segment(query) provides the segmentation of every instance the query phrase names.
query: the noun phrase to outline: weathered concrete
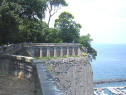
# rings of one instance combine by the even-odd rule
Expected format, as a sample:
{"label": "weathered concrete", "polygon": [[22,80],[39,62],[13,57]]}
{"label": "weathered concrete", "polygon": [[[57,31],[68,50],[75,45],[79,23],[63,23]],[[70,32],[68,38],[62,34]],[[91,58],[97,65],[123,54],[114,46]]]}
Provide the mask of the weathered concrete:
{"label": "weathered concrete", "polygon": [[18,78],[22,78],[27,79],[33,82],[36,90],[36,95],[43,95],[42,92],[42,91],[40,83],[40,78],[39,80],[37,69],[35,63],[36,65],[38,61],[36,61],[31,57],[22,56],[14,55],[0,55],[0,76],[9,75],[15,76],[14,75],[18,77]]}
{"label": "weathered concrete", "polygon": [[11,74],[13,71],[13,64],[10,57],[7,55],[3,55],[5,56],[0,55],[0,75],[7,74]]}
{"label": "weathered concrete", "polygon": [[36,95],[36,92],[34,87],[34,83],[31,81],[24,79],[20,79],[16,77],[9,75],[3,75],[5,76],[0,76],[0,95]]}
{"label": "weathered concrete", "polygon": [[33,58],[31,57],[20,56],[12,55],[1,55],[0,58],[0,74],[15,74],[17,76],[22,73],[23,75],[23,77],[27,78],[31,78],[32,73],[33,71],[32,66],[32,62]]}
{"label": "weathered concrete", "polygon": [[36,67],[37,65],[37,70],[40,82],[42,90],[43,95],[64,95],[57,87],[55,79],[54,81],[52,77],[50,74],[47,69],[45,64],[37,64]]}

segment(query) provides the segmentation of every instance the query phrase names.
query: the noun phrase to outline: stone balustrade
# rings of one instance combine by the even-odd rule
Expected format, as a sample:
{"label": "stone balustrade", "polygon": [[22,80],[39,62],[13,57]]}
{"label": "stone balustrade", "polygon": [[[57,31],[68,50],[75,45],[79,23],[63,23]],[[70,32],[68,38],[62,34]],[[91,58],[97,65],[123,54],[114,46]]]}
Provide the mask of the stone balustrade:
{"label": "stone balustrade", "polygon": [[65,57],[74,56],[81,56],[81,49],[80,44],[76,43],[34,43],[30,44],[24,44],[24,48],[33,56],[38,57],[48,57],[46,56],[51,57],[60,57],[67,56]]}
{"label": "stone balustrade", "polygon": [[35,57],[60,57],[67,56],[65,57],[74,56],[81,56],[81,52],[84,52],[83,48],[79,46],[81,45],[77,43],[23,43],[21,44],[14,44],[4,47],[0,47],[0,54],[14,54],[16,50],[17,51],[21,51],[19,50],[24,49],[30,56]]}

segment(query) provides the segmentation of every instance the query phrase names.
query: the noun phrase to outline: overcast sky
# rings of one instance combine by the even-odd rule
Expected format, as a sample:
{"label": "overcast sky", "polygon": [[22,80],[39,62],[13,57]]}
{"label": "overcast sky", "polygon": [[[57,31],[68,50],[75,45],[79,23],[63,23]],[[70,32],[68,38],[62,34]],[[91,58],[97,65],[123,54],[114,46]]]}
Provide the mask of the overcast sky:
{"label": "overcast sky", "polygon": [[51,21],[51,25],[53,26],[54,18],[55,20],[62,11],[67,11],[73,14],[75,18],[75,22],[76,21],[82,25],[82,28],[80,34],[83,35],[87,34],[88,33],[92,35],[90,36],[94,39],[94,43],[126,43],[126,0],[66,0],[68,3],[69,4],[68,7],[64,8],[63,8],[60,10],[58,12],[53,18]]}

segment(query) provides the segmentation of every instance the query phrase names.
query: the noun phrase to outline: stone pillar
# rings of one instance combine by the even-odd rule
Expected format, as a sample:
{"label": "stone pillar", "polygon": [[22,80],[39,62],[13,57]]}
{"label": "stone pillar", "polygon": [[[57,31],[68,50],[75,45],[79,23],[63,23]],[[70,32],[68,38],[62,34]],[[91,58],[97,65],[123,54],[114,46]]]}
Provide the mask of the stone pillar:
{"label": "stone pillar", "polygon": [[78,48],[78,56],[82,55],[81,54],[81,51],[79,46]]}
{"label": "stone pillar", "polygon": [[47,47],[47,57],[50,57],[50,47]]}
{"label": "stone pillar", "polygon": [[56,57],[57,56],[56,47],[54,47],[54,57]]}
{"label": "stone pillar", "polygon": [[69,47],[67,47],[67,57],[69,57]]}
{"label": "stone pillar", "polygon": [[75,56],[75,51],[73,46],[72,51],[72,56]]}
{"label": "stone pillar", "polygon": [[40,58],[42,58],[42,48],[40,48]]}
{"label": "stone pillar", "polygon": [[63,55],[63,47],[61,47],[60,54],[61,58]]}

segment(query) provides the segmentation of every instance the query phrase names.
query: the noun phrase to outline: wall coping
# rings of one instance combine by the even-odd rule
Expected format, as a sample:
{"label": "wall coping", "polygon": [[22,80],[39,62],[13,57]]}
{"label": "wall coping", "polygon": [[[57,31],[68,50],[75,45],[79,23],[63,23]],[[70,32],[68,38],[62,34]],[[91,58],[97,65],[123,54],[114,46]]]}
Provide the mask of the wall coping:
{"label": "wall coping", "polygon": [[22,45],[27,46],[31,46],[44,47],[42,46],[46,47],[44,46],[48,47],[53,46],[53,47],[57,46],[55,47],[68,46],[78,46],[79,48],[80,44],[78,43],[25,43]]}
{"label": "wall coping", "polygon": [[34,63],[34,60],[36,60],[32,57],[23,56],[17,55],[6,54],[4,55],[0,55],[0,57],[5,58],[9,58],[14,60],[18,60],[21,61],[21,60],[28,63]]}

